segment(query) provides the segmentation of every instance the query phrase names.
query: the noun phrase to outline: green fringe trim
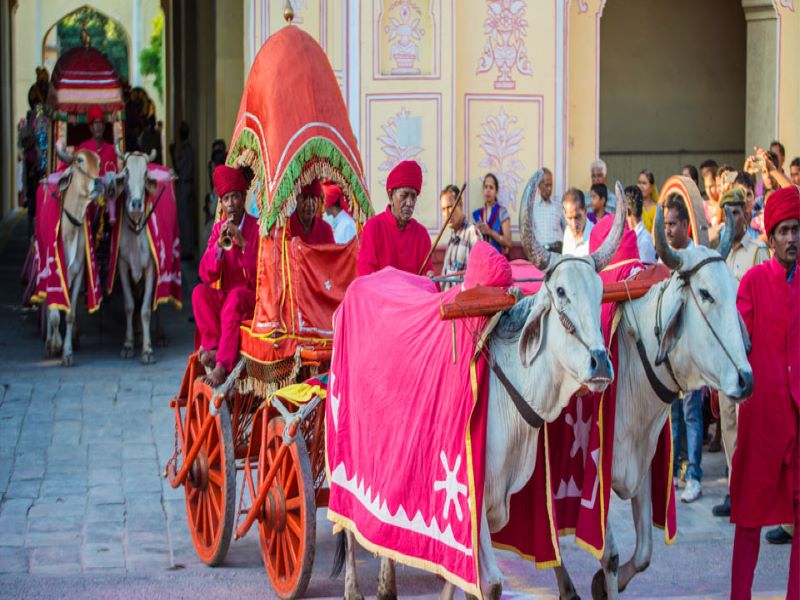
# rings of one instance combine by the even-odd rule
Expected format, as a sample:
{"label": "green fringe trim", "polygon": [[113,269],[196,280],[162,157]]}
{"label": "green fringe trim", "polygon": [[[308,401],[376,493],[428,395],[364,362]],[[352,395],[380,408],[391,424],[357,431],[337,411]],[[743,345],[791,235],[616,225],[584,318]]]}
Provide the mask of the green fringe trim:
{"label": "green fringe trim", "polygon": [[232,166],[236,164],[236,160],[244,149],[250,149],[258,152],[259,164],[255,166],[256,180],[260,181],[262,186],[256,193],[261,233],[266,236],[276,223],[282,225],[295,206],[296,197],[300,188],[314,178],[329,177],[338,183],[349,198],[354,198],[358,206],[362,222],[375,214],[366,191],[360,181],[355,169],[330,140],[322,137],[315,137],[308,140],[287,163],[281,179],[276,188],[271,201],[266,201],[264,196],[267,184],[264,162],[259,141],[254,131],[245,128],[234,142],[228,156],[227,163]]}

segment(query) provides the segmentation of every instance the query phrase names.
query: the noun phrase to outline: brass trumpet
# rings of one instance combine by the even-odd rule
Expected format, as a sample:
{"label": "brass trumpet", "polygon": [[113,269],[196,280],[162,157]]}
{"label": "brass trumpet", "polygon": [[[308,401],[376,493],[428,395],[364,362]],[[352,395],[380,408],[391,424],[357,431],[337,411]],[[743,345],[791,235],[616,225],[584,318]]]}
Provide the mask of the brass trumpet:
{"label": "brass trumpet", "polygon": [[233,245],[233,240],[231,236],[226,233],[220,237],[219,245],[223,250],[228,251],[232,249],[234,244]]}

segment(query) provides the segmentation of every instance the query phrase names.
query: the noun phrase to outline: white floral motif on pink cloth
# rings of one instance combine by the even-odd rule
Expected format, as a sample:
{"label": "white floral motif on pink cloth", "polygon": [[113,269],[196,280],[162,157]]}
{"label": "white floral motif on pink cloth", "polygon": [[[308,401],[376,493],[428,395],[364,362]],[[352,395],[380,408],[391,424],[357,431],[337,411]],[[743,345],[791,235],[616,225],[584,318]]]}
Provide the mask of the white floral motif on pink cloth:
{"label": "white floral motif on pink cloth", "polygon": [[495,89],[515,89],[516,84],[511,75],[515,68],[520,74],[531,76],[532,67],[527,55],[525,40],[528,22],[524,17],[526,9],[526,3],[520,0],[487,0],[487,17],[484,22],[485,44],[478,65],[476,73],[486,73],[495,66],[500,73],[494,83]]}
{"label": "white floral motif on pink cloth", "polygon": [[398,14],[399,18],[389,17],[389,24],[383,29],[391,43],[391,55],[396,65],[391,71],[391,75],[416,75],[420,73],[420,69],[414,65],[418,59],[418,43],[426,32],[420,25],[420,10],[416,3],[410,0],[396,0],[389,8],[389,12],[399,7]]}
{"label": "white floral motif on pink cloth", "polygon": [[518,172],[525,167],[516,156],[521,149],[521,143],[523,139],[523,129],[514,127],[518,120],[516,116],[506,114],[502,105],[497,115],[490,115],[481,125],[482,133],[478,135],[480,146],[484,153],[484,157],[478,165],[487,169],[497,176],[499,184],[498,200],[503,207],[514,207],[519,185],[522,179]]}
{"label": "white floral motif on pink cloth", "polygon": [[[406,108],[402,107],[400,111],[386,121],[381,127],[384,133],[377,139],[386,158],[378,167],[378,171],[388,173],[399,163],[406,160],[414,160],[419,163],[423,173],[427,171],[426,167],[418,157],[424,149],[420,144],[421,140],[421,121],[419,117],[414,117]],[[385,185],[385,177],[379,181],[381,185]]]}

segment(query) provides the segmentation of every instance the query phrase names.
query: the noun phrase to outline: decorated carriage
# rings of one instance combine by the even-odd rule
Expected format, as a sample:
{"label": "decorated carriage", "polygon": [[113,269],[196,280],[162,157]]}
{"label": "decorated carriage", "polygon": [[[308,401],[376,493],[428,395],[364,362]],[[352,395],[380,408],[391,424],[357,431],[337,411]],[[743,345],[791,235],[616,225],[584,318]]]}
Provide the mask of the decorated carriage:
{"label": "decorated carriage", "polygon": [[373,212],[366,189],[362,165],[339,86],[324,52],[309,35],[289,25],[268,39],[254,61],[243,94],[227,161],[230,166],[249,166],[255,175],[248,193],[258,210],[260,232],[255,309],[252,318],[241,325],[240,359],[224,384],[213,390],[203,379],[205,372],[196,353],[190,356],[180,391],[170,403],[175,415],[175,451],[164,471],[173,487],[184,486],[189,529],[199,558],[213,567],[223,562],[233,533],[238,540],[257,523],[263,560],[273,588],[283,599],[301,596],[309,580],[314,557],[316,508],[327,504],[324,462],[324,404],[327,367],[331,358],[332,316],[350,282],[356,277],[358,236],[345,245],[309,245],[289,235],[287,219],[293,211],[299,188],[316,178],[334,180],[345,192],[359,228]]}
{"label": "decorated carriage", "polygon": [[[50,148],[64,147],[70,149],[91,137],[88,119],[88,112],[92,106],[100,106],[107,126],[104,136],[108,143],[124,146],[124,103],[121,82],[111,63],[103,53],[91,46],[90,41],[84,36],[84,44],[70,49],[62,54],[55,66],[51,80],[51,94],[55,95],[50,126]],[[48,174],[59,168],[59,158],[56,152],[50,152],[48,158]],[[116,164],[112,170],[117,171]]]}

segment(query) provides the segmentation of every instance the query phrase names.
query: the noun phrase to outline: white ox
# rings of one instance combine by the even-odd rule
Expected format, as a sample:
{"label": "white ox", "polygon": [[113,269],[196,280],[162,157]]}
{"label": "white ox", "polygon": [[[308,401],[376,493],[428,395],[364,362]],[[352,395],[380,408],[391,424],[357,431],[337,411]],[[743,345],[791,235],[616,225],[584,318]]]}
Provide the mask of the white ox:
{"label": "white ox", "polygon": [[84,223],[88,206],[97,199],[102,192],[102,182],[99,177],[100,161],[99,155],[88,149],[77,150],[74,154],[68,154],[57,148],[59,158],[69,165],[58,181],[58,187],[61,198],[62,213],[60,223],[60,235],[63,246],[65,262],[63,275],[70,293],[70,307],[66,314],[66,328],[63,340],[60,331],[60,309],[48,307],[48,321],[46,333],[45,352],[48,357],[62,356],[62,365],[73,366],[73,329],[75,321],[78,297],[82,287],[86,268],[86,242],[84,234]]}
{"label": "white ox", "polygon": [[[636,534],[636,546],[632,558],[620,567],[619,556],[611,525],[607,524],[602,569],[595,574],[592,583],[592,598],[617,598],[635,574],[648,568],[652,553],[652,517],[650,465],[656,450],[657,442],[670,410],[669,400],[684,392],[707,386],[720,390],[737,403],[752,394],[753,376],[747,357],[750,341],[736,307],[737,283],[724,262],[732,243],[733,227],[730,209],[726,210],[726,234],[720,242],[719,252],[698,246],[676,252],[669,247],[665,235],[662,209],[659,205],[654,226],[656,247],[661,260],[673,271],[670,278],[654,286],[642,298],[619,305],[622,316],[618,337],[618,363],[614,445],[612,464],[612,489],[622,499],[631,501]],[[560,598],[577,598],[574,587],[563,564],[556,569]],[[641,340],[648,364],[664,399],[660,399],[649,380],[644,362],[637,349],[637,339]],[[655,325],[663,333],[656,335]]]}
{"label": "white ox", "polygon": [[[488,407],[484,501],[480,516],[479,555],[480,578],[483,596],[493,599],[499,598],[502,590],[502,575],[495,560],[490,534],[499,531],[508,523],[510,496],[522,488],[532,475],[536,460],[538,438],[542,421],[550,422],[557,418],[573,394],[583,385],[593,391],[603,391],[614,377],[599,325],[602,283],[597,273],[607,265],[620,243],[625,217],[625,203],[618,203],[614,226],[606,241],[593,255],[581,258],[552,255],[537,242],[532,221],[532,194],[537,187],[541,171],[528,184],[520,214],[520,228],[524,248],[531,262],[546,274],[541,291],[533,296],[522,299],[500,319],[489,340],[489,360],[498,365],[511,385],[504,384],[493,369],[490,373]],[[355,538],[347,531],[345,599],[362,598],[355,572]],[[397,598],[393,561],[382,558],[378,585],[378,598]],[[540,418],[526,422],[512,398],[512,393]],[[442,591],[441,598],[452,598],[455,588],[448,582]]]}
{"label": "white ox", "polygon": [[126,331],[124,344],[120,354],[122,358],[131,358],[134,354],[134,341],[133,316],[135,301],[132,286],[143,280],[144,284],[140,314],[142,333],[142,344],[141,363],[150,364],[155,362],[151,338],[150,328],[156,269],[146,230],[148,221],[152,216],[153,206],[147,207],[146,197],[148,193],[154,199],[157,185],[157,181],[149,174],[147,166],[155,158],[156,150],[151,151],[149,156],[140,152],[122,153],[117,147],[117,154],[123,162],[123,168],[117,178],[117,185],[122,190],[123,205],[121,219],[118,262],[118,273],[123,292],[126,317]]}

